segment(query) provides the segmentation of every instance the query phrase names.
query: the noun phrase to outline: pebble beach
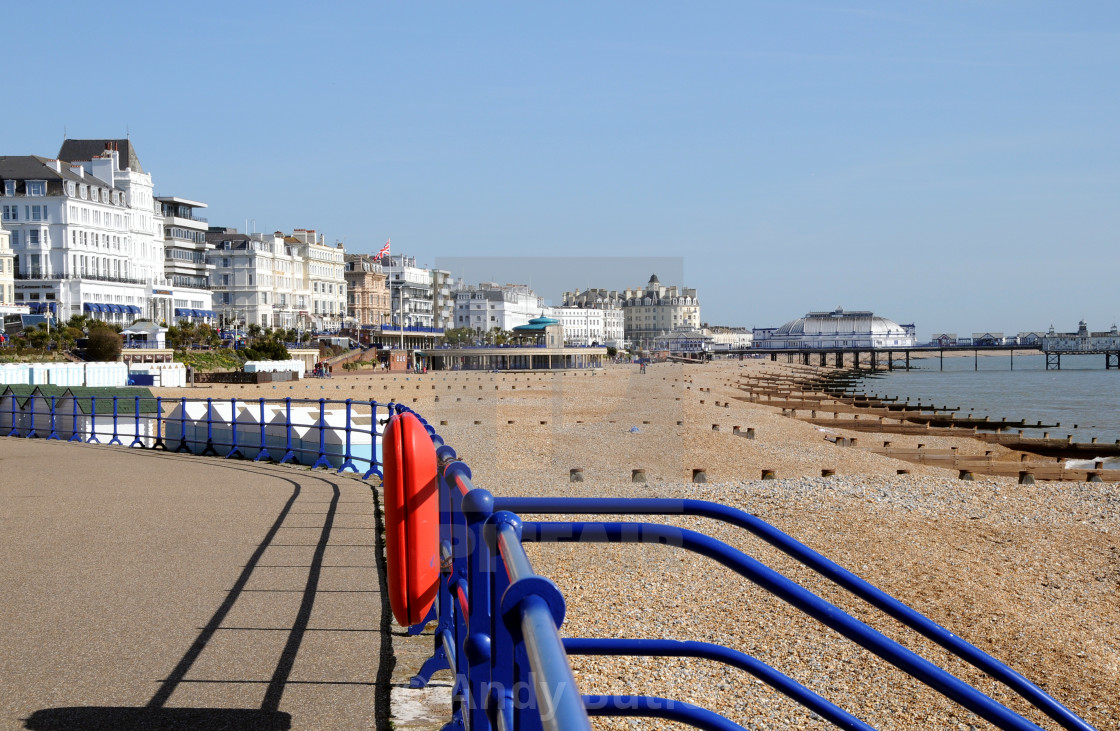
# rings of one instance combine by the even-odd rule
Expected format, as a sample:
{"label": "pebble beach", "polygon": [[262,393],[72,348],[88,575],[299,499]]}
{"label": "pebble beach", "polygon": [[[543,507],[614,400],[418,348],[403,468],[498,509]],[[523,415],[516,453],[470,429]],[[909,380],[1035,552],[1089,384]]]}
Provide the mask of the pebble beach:
{"label": "pebble beach", "polygon": [[[823,429],[782,415],[780,409],[746,400],[736,379],[788,367],[763,361],[727,361],[702,365],[654,364],[642,375],[636,366],[616,365],[601,370],[548,373],[439,372],[420,375],[356,373],[284,384],[159,389],[162,396],[394,399],[420,412],[471,467],[475,484],[499,495],[543,495],[694,498],[719,502],[754,514],[904,602],[1026,676],[1099,729],[1120,729],[1120,486],[1108,483],[1041,482],[1019,486],[1013,477],[960,481],[955,471],[905,462],[830,442],[837,434],[872,443],[877,435]],[[990,729],[989,724],[711,560],[661,545],[529,545],[535,571],[556,581],[568,600],[563,636],[657,638],[713,642],[744,651],[794,678],[878,729]],[[582,693],[627,693],[674,698],[714,710],[749,729],[833,728],[744,672],[702,660],[572,657]],[[744,532],[701,517],[646,518],[703,531],[740,549],[1009,706],[1045,729],[1059,726],[968,665]],[[964,437],[920,437],[926,447],[980,455],[993,446]],[[595,719],[596,728],[676,728],[671,723],[638,719]],[[919,437],[885,436],[899,447],[916,447]],[[582,469],[584,482],[570,482],[571,469]],[[704,470],[707,483],[692,483],[694,470]],[[631,481],[635,469],[644,470],[646,482]],[[772,471],[777,479],[760,480],[763,470]],[[754,440],[734,433],[754,429]]]}

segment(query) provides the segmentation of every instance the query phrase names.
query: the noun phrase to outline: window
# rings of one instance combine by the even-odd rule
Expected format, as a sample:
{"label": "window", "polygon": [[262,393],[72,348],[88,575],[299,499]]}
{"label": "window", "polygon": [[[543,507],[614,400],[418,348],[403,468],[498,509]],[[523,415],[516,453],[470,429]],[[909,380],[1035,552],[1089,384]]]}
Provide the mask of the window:
{"label": "window", "polygon": [[70,197],[74,197],[76,193],[76,187],[74,181],[68,181],[66,187],[67,195]]}
{"label": "window", "polygon": [[46,181],[27,181],[26,186],[26,194],[29,196],[44,196],[46,193]]}
{"label": "window", "polygon": [[46,206],[35,205],[31,207],[31,220],[36,221],[40,221],[45,219],[45,212]]}
{"label": "window", "polygon": [[28,245],[36,245],[40,243],[39,234],[40,232],[37,230],[31,230],[27,232],[28,234]]}
{"label": "window", "polygon": [[12,180],[5,180],[5,196],[15,196],[15,191],[16,181]]}
{"label": "window", "polygon": [[7,221],[12,220],[18,220],[18,206],[13,206],[5,205],[3,208],[3,220]]}

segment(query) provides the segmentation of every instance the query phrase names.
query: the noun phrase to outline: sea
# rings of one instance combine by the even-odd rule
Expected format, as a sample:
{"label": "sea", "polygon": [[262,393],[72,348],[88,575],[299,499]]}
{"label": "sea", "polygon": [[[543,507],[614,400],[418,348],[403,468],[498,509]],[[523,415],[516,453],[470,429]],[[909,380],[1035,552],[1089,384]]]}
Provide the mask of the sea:
{"label": "sea", "polygon": [[[1105,355],[1062,355],[1060,370],[1046,370],[1045,355],[1016,353],[1013,357],[1003,353],[945,357],[911,358],[911,369],[882,372],[862,380],[863,392],[940,406],[960,407],[959,415],[988,416],[992,419],[1024,420],[1029,424],[1043,423],[1051,426],[1040,429],[1024,428],[1024,436],[1040,437],[1047,431],[1051,438],[1064,438],[1071,434],[1076,442],[1089,442],[1094,437],[1101,442],[1113,442],[1120,438],[1120,369],[1105,370]],[[1120,460],[1108,459],[1105,467],[1120,468]]]}

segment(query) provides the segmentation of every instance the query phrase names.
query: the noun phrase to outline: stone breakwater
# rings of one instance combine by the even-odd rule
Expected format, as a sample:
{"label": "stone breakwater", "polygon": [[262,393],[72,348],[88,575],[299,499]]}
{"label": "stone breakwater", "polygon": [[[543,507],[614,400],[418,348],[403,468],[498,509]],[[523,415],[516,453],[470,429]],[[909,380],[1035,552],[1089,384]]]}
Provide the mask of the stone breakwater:
{"label": "stone breakwater", "polygon": [[[562,374],[449,373],[403,376],[358,374],[290,385],[197,388],[165,392],[200,397],[394,398],[424,414],[473,469],[476,484],[497,494],[696,498],[720,502],[754,513],[1012,666],[1101,730],[1120,727],[1120,524],[1120,488],[1112,484],[1056,482],[1019,486],[1013,477],[959,481],[956,472],[838,446],[817,427],[781,415],[781,409],[737,400],[736,379],[747,373],[782,372],[783,365],[759,362],[653,366],[643,376],[635,366]],[[652,637],[717,642],[757,656],[877,727],[886,729],[987,728],[986,723],[710,560],[663,546],[529,546],[535,569],[558,582],[568,601],[566,636]],[[832,728],[747,675],[707,660],[577,657],[572,660],[583,693],[632,693],[673,697],[714,709],[748,728]],[[967,665],[745,533],[703,518],[658,519],[709,533],[754,556],[1047,728],[1055,724]],[[993,446],[963,437],[895,436],[885,436],[901,448],[957,449],[958,453],[982,455]],[[664,727],[655,721],[599,720],[597,728]],[[696,468],[706,470],[708,484],[689,482]],[[755,429],[753,441],[734,434],[733,426]],[[872,441],[876,435],[833,430],[843,436]],[[648,483],[630,482],[635,468],[645,469]],[[585,483],[569,482],[571,468],[582,468]],[[773,470],[778,480],[759,480],[761,470]]]}

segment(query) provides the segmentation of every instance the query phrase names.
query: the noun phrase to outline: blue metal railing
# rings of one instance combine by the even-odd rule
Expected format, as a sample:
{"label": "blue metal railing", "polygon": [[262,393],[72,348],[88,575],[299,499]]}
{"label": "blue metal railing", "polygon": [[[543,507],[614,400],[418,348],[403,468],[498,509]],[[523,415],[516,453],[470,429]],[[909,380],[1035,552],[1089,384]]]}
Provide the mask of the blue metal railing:
{"label": "blue metal railing", "polygon": [[281,452],[283,461],[358,473],[365,479],[381,475],[380,440],[394,404],[350,399],[197,399],[142,396],[101,396],[45,395],[39,392],[21,393],[0,390],[0,435],[55,439],[251,459],[257,461],[271,459],[271,451]]}
{"label": "blue metal railing", "polygon": [[[736,572],[1001,729],[1039,729],[1034,723],[732,546],[692,530],[654,522],[523,522],[517,514],[703,516],[744,529],[1006,685],[1067,730],[1092,731],[1092,727],[1020,674],[850,572],[751,514],[722,505],[696,500],[495,497],[471,483],[471,471],[421,417],[438,450],[441,580],[435,605],[424,622],[409,629],[413,635],[435,621],[433,653],[413,679],[412,687],[422,687],[439,669],[452,669],[454,677],[451,729],[590,729],[590,715],[641,716],[673,720],[707,729],[740,729],[735,723],[708,710],[676,700],[647,696],[580,695],[568,659],[568,655],[620,655],[703,658],[741,669],[840,728],[866,730],[873,727],[778,670],[738,650],[709,643],[658,639],[560,638],[567,605],[557,585],[534,572],[523,547],[526,542],[654,543],[697,552]],[[0,434],[161,449],[230,457],[292,461],[331,469],[382,476],[377,444],[391,414],[413,410],[393,402],[315,399],[165,399],[161,397],[18,394],[9,389],[0,394]],[[369,452],[355,447],[357,435],[369,439]],[[369,417],[369,427],[355,425],[355,417]]]}

